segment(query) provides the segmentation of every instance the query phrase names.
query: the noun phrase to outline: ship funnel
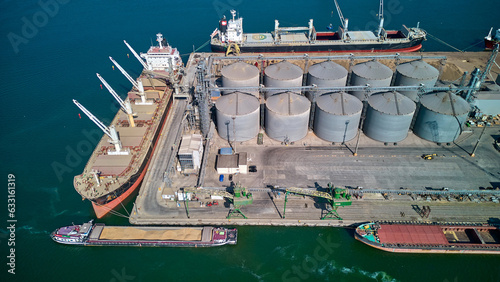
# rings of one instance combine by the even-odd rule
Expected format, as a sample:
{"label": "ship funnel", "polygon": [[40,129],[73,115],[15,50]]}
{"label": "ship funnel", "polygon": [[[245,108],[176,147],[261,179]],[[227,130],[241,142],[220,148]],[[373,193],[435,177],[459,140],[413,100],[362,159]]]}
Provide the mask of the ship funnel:
{"label": "ship funnel", "polygon": [[157,41],[159,44],[160,49],[162,49],[165,47],[162,45],[163,39],[163,35],[161,33],[157,33],[159,34],[156,34],[157,38]]}

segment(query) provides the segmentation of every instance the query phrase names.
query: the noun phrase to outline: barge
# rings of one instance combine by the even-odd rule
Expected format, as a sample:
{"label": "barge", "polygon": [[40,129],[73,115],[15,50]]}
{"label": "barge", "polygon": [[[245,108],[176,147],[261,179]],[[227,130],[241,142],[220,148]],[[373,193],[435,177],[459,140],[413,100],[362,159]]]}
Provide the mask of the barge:
{"label": "barge", "polygon": [[355,231],[355,238],[360,241],[372,247],[389,252],[408,253],[443,253],[478,254],[500,254],[500,231],[498,227],[489,225],[473,224],[437,224],[415,223],[388,223],[370,222],[359,225]]}
{"label": "barge", "polygon": [[274,32],[268,33],[243,33],[243,18],[236,16],[236,11],[231,11],[232,19],[227,20],[224,16],[219,22],[219,26],[211,35],[211,51],[216,52],[228,52],[234,48],[242,52],[265,53],[298,52],[412,52],[420,50],[423,42],[426,38],[426,32],[418,27],[407,28],[404,24],[400,30],[385,30],[383,26],[384,21],[383,14],[383,1],[380,2],[379,17],[380,23],[377,31],[352,31],[348,29],[348,20],[344,18],[336,0],[335,4],[342,24],[337,31],[333,31],[331,26],[325,31],[318,32],[314,26],[312,18],[306,27],[281,27],[276,19]]}
{"label": "barge", "polygon": [[139,246],[162,247],[205,247],[220,246],[228,244],[233,245],[237,243],[237,230],[220,227],[165,227],[143,226],[107,226],[102,223],[98,223],[94,224],[92,220],[88,222],[80,225],[74,225],[62,227],[57,229],[50,235],[53,240],[58,243],[72,245],[95,246]]}

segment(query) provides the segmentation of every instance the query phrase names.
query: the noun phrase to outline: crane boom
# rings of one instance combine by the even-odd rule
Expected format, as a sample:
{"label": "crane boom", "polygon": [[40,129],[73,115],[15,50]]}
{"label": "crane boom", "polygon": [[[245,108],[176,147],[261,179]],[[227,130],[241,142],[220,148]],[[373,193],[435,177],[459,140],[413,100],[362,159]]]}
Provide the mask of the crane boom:
{"label": "crane boom", "polygon": [[344,19],[344,17],[337,1],[338,0],[334,0],[335,5],[342,25],[344,29],[344,32],[347,32],[348,30],[348,19]]}
{"label": "crane boom", "polygon": [[125,45],[128,47],[133,54],[146,70],[150,68],[148,66],[142,59],[128,43],[124,40]]}
{"label": "crane boom", "polygon": [[133,85],[140,93],[143,93],[144,91],[140,89],[138,84],[123,68],[110,56],[109,58],[113,63],[122,73]]}
{"label": "crane boom", "polygon": [[103,132],[111,138],[112,138],[111,133],[108,127],[106,126],[97,118],[89,111],[82,105],[77,101],[78,100],[73,99],[74,104],[79,108],[81,109],[84,114],[88,116],[90,120],[94,122]]}
{"label": "crane boom", "polygon": [[130,104],[125,103],[111,87],[100,75],[101,74],[97,73],[96,74],[99,79],[108,90],[110,92],[120,105],[125,113],[130,114],[132,114],[132,110]]}
{"label": "crane boom", "polygon": [[127,149],[122,151],[122,145],[117,132],[114,126],[115,125],[113,125],[109,127],[106,126],[89,111],[82,105],[77,101],[73,99],[74,104],[88,116],[90,120],[94,122],[107,136],[111,138],[110,142],[115,146],[115,151],[108,151],[109,156],[110,155],[127,155],[131,152]]}
{"label": "crane boom", "polygon": [[378,18],[379,16],[380,24],[379,22],[378,36],[380,37],[382,32],[384,20],[383,13],[383,0],[380,0],[379,11]]}

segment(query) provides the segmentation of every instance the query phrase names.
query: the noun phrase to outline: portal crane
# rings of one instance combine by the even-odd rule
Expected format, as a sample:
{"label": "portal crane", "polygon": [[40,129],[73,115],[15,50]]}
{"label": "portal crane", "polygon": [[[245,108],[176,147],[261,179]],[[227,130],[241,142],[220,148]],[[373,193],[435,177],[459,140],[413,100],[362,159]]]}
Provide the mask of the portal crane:
{"label": "portal crane", "polygon": [[[231,206],[228,214],[226,218],[230,219],[235,216],[240,216],[245,219],[248,219],[241,210],[241,207],[244,206],[249,205],[253,203],[253,195],[250,193],[243,187],[236,183],[233,188],[233,194],[229,193],[225,191],[204,189],[200,187],[201,188],[183,188],[184,193],[190,193],[205,194],[217,196],[221,196],[227,199],[231,202]],[[186,196],[186,209],[188,217],[189,218],[188,198]]]}
{"label": "portal crane", "polygon": [[107,135],[111,138],[110,143],[112,143],[115,147],[115,151],[108,150],[108,154],[111,155],[127,155],[130,153],[129,150],[123,150],[122,145],[117,132],[114,125],[113,125],[109,127],[106,126],[89,111],[83,106],[74,99],[73,100],[74,104],[83,111],[83,113],[87,115],[91,121],[92,121]]}
{"label": "portal crane", "polygon": [[309,189],[293,188],[293,187],[285,189],[285,199],[284,204],[283,219],[285,219],[286,209],[286,205],[288,200],[288,196],[290,193],[308,196],[322,198],[327,200],[331,206],[328,211],[325,215],[321,217],[321,220],[328,219],[335,219],[342,220],[342,219],[336,210],[340,207],[352,205],[351,195],[347,193],[347,189],[340,188],[336,188],[330,183],[328,183],[327,192],[322,192],[314,190]]}
{"label": "portal crane", "polygon": [[113,96],[121,106],[123,111],[128,115],[129,121],[131,127],[135,127],[135,123],[133,117],[133,113],[130,102],[129,100],[123,101],[118,95],[111,87],[100,75],[101,74],[96,73],[97,76],[102,83],[108,90]]}
{"label": "portal crane", "polygon": [[132,84],[139,92],[139,94],[141,98],[141,102],[135,104],[142,105],[149,105],[153,103],[151,102],[147,103],[146,98],[144,91],[144,88],[141,80],[135,81],[119,64],[110,56],[109,58],[113,63],[122,73]]}
{"label": "portal crane", "polygon": [[142,59],[128,43],[124,40],[124,42],[125,44],[137,59],[143,66],[146,70],[151,70],[151,69]]}

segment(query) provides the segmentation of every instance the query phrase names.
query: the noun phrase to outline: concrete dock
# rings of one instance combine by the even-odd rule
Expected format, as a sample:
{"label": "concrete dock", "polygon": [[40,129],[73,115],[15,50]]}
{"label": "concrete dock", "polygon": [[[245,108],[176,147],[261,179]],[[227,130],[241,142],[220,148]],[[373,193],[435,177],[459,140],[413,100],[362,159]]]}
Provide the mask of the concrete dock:
{"label": "concrete dock", "polygon": [[[263,144],[257,145],[257,137],[244,142],[229,142],[219,137],[213,127],[208,140],[210,144],[201,186],[223,191],[231,185],[227,175],[221,183],[215,167],[216,157],[220,148],[231,146],[237,152],[246,152],[248,156],[248,165],[255,166],[257,171],[232,176],[232,181],[248,188],[254,198],[253,204],[240,208],[249,219],[233,218],[227,219],[231,204],[227,199],[219,200],[217,206],[206,206],[213,201],[208,194],[196,194],[195,200],[186,202],[163,199],[162,195],[173,194],[185,187],[197,187],[198,175],[183,175],[174,169],[179,140],[185,128],[185,110],[189,100],[176,100],[161,136],[159,144],[138,195],[130,219],[131,224],[194,225],[252,225],[345,226],[366,221],[379,220],[447,222],[486,222],[500,219],[500,204],[495,199],[500,197],[500,190],[490,190],[500,186],[500,153],[493,146],[494,140],[500,137],[500,126],[490,126],[485,129],[473,157],[471,155],[483,129],[479,127],[467,127],[456,141],[450,144],[438,144],[421,139],[410,132],[406,139],[396,144],[386,144],[371,139],[360,132],[358,148],[356,152],[357,137],[343,144],[327,142],[316,137],[312,131],[303,139],[293,144],[284,145],[267,137],[263,129]],[[288,197],[285,217],[284,212],[285,196],[274,187],[293,187],[315,189],[324,189],[330,181],[337,187],[355,188],[362,187],[363,198],[353,198],[352,206],[338,208],[342,220],[320,220],[329,208],[329,204],[322,199],[294,195]],[[459,79],[464,71],[471,72],[474,67],[483,67],[490,53],[425,53],[425,55],[444,55],[448,58],[442,74],[447,81]],[[192,86],[195,78],[196,62],[210,54],[201,54],[196,58],[192,54],[187,64],[184,84]],[[428,216],[422,216],[421,210],[425,206],[431,208]],[[426,160],[421,157],[426,154],[437,154],[433,160]],[[426,191],[442,191],[440,195],[430,197]]]}

